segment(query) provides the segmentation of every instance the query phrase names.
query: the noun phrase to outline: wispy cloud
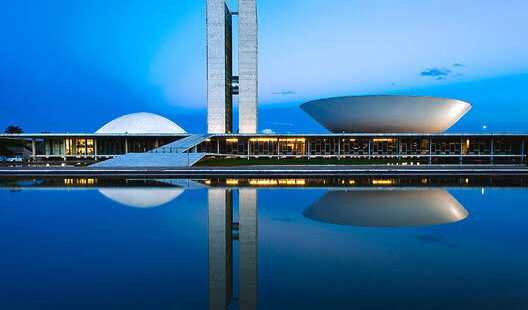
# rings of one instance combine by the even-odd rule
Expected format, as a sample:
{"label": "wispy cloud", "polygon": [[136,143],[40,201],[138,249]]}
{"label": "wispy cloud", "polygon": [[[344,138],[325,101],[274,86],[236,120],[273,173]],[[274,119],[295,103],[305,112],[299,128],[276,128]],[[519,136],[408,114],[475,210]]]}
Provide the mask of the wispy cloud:
{"label": "wispy cloud", "polygon": [[295,125],[291,123],[288,123],[276,122],[272,122],[269,124],[280,126],[287,126],[292,127]]}
{"label": "wispy cloud", "polygon": [[433,68],[428,68],[424,70],[420,73],[421,76],[425,76],[432,77],[439,80],[442,79],[446,79],[452,72],[452,71],[446,68],[432,67]]}
{"label": "wispy cloud", "polygon": [[427,68],[420,72],[420,75],[426,77],[430,77],[437,80],[443,80],[451,78],[457,78],[462,76],[464,75],[458,71],[457,69],[461,69],[467,66],[466,65],[461,63],[453,63],[452,66],[454,69],[452,70],[445,67],[431,67]]}
{"label": "wispy cloud", "polygon": [[275,132],[271,129],[265,129],[261,132],[264,134],[274,134]]}
{"label": "wispy cloud", "polygon": [[287,91],[284,91],[271,93],[274,95],[290,95],[295,94],[295,92],[290,90]]}

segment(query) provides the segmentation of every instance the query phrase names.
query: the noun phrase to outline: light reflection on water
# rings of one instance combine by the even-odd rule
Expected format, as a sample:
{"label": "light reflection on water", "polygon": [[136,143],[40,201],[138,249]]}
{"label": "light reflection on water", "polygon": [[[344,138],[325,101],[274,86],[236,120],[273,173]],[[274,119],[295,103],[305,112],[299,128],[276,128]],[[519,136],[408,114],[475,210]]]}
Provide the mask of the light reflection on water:
{"label": "light reflection on water", "polygon": [[433,225],[457,222],[466,218],[469,213],[444,189],[395,189],[389,190],[375,189],[373,190],[354,190],[330,191],[304,211],[303,215],[316,221],[354,226],[390,227],[420,226]]}
{"label": "light reflection on water", "polygon": [[[528,192],[522,180],[515,187],[495,188],[466,187],[470,182],[454,180],[445,188],[431,185],[434,181],[416,180],[395,180],[383,187],[369,180],[335,180],[294,182],[265,180],[251,184],[251,180],[214,180],[181,181],[177,180],[37,180],[33,182],[4,182],[0,191],[0,245],[5,254],[1,256],[0,306],[7,309],[121,309],[292,309],[353,308],[366,309],[495,309],[499,308],[522,309],[528,306],[527,225],[523,224],[528,213],[523,204]],[[261,186],[270,183],[285,184],[282,188]]]}

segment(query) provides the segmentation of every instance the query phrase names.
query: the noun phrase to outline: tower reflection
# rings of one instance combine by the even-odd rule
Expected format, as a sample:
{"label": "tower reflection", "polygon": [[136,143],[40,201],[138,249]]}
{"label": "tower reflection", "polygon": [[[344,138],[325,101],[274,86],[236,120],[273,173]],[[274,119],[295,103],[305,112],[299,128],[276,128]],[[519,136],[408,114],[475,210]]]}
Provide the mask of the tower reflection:
{"label": "tower reflection", "polygon": [[313,220],[328,223],[353,226],[388,227],[424,226],[456,222],[467,218],[469,214],[457,200],[444,189],[413,189],[397,188],[389,190],[361,190],[329,191],[302,213],[304,216]]}
{"label": "tower reflection", "polygon": [[208,301],[209,309],[227,309],[233,299],[233,242],[239,239],[239,309],[256,309],[258,276],[257,259],[258,214],[256,189],[239,189],[239,230],[236,236],[237,225],[233,223],[233,191],[229,189],[220,189],[210,188],[208,192]]}

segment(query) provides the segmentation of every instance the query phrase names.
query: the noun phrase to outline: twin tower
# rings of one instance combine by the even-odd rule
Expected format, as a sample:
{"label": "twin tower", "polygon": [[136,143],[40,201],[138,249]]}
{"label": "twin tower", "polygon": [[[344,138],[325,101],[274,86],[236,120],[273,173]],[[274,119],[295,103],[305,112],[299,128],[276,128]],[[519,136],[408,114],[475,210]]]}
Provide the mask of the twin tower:
{"label": "twin tower", "polygon": [[[238,12],[231,12],[224,0],[207,0],[207,115],[208,133],[220,134],[227,133],[233,133],[233,95],[239,95],[239,133],[257,133],[258,87],[258,32],[256,0],[238,0]],[[233,16],[238,16],[238,75],[233,75],[233,44],[232,35],[233,31],[232,20]]]}

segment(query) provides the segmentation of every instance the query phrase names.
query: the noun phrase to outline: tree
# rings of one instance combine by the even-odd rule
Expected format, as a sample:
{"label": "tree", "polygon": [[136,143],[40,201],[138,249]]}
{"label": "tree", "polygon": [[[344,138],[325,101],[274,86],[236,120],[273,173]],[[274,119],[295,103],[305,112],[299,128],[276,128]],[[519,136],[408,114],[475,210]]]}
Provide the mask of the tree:
{"label": "tree", "polygon": [[23,131],[21,127],[19,126],[9,126],[5,131],[5,133],[12,134],[19,134],[23,133]]}

